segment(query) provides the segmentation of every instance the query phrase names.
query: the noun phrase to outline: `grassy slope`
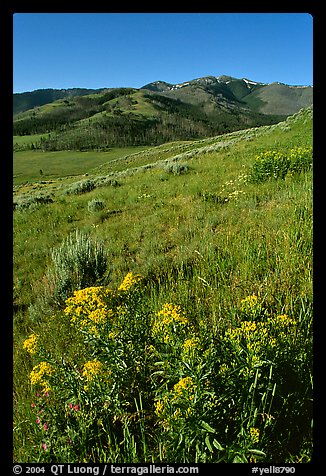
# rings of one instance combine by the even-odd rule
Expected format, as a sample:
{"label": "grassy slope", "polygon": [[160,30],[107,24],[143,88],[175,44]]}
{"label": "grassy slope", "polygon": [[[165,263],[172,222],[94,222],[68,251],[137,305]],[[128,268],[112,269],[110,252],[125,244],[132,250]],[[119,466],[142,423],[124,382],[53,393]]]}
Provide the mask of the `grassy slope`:
{"label": "grassy slope", "polygon": [[[44,284],[43,276],[50,265],[50,252],[71,232],[77,229],[90,232],[92,237],[103,240],[109,253],[110,282],[116,285],[129,270],[141,273],[150,281],[148,298],[156,309],[164,302],[175,302],[187,309],[190,314],[205,316],[210,322],[213,334],[217,332],[221,322],[239,299],[257,292],[278,312],[299,313],[300,303],[312,303],[311,274],[311,248],[312,180],[311,173],[281,181],[268,182],[260,185],[245,184],[240,177],[247,172],[257,153],[269,149],[311,145],[311,122],[307,112],[286,123],[216,138],[148,149],[143,155],[130,156],[130,162],[120,162],[120,166],[129,167],[171,158],[190,149],[193,153],[180,159],[191,167],[186,175],[174,176],[159,167],[120,178],[121,187],[102,187],[80,196],[66,196],[57,188],[53,204],[14,213],[15,236],[14,248],[15,264],[14,278],[15,316],[15,423],[23,420],[31,396],[26,383],[26,374],[31,368],[21,348],[22,341],[31,330],[47,334],[51,345],[60,349],[68,337],[62,334],[61,324],[27,311],[30,304],[35,304]],[[231,197],[228,203],[221,204],[204,201],[200,193],[229,194],[240,190],[237,200]],[[101,198],[107,204],[104,210],[90,214],[86,204],[94,198]],[[26,457],[23,449],[17,449],[18,459]],[[109,163],[104,167],[106,174],[113,171]]]}
{"label": "grassy slope", "polygon": [[285,114],[290,112],[292,114],[299,108],[304,106],[310,98],[312,101],[312,88],[290,88],[282,84],[272,83],[264,88],[260,88],[256,90],[249,96],[246,99],[250,105],[260,104],[260,111],[266,114]]}
{"label": "grassy slope", "polygon": [[[216,208],[203,202],[196,197],[197,193],[203,191],[219,191],[225,183],[236,178],[241,172],[245,173],[257,152],[276,146],[291,147],[291,145],[304,145],[312,140],[308,134],[302,135],[302,121],[298,121],[290,130],[284,133],[280,125],[257,129],[253,132],[267,131],[267,134],[249,138],[250,131],[245,133],[244,138],[231,146],[219,149],[215,152],[200,154],[200,147],[214,146],[213,140],[193,141],[192,150],[196,147],[198,152],[188,160],[185,156],[182,161],[186,161],[192,169],[188,175],[177,177],[171,176],[164,172],[163,167],[150,170],[140,175],[126,176],[122,182],[122,186],[116,189],[106,188],[97,189],[83,196],[69,197],[59,193],[53,204],[33,211],[15,213],[17,244],[20,244],[20,233],[32,233],[33,224],[38,229],[37,222],[46,217],[50,219],[49,226],[43,229],[39,237],[41,242],[43,233],[47,237],[52,221],[51,217],[58,217],[56,232],[60,241],[74,228],[90,228],[100,220],[97,214],[93,216],[86,213],[88,201],[99,195],[107,201],[108,209],[123,208],[124,219],[111,217],[109,221],[105,219],[94,232],[110,240],[110,231],[116,222],[120,229],[125,222],[127,230],[132,222],[138,224],[145,214],[149,222],[147,226],[142,222],[142,228],[146,228],[150,234],[156,234],[155,217],[166,217],[171,226],[170,208],[175,209],[175,214],[183,210],[192,217],[196,225],[196,209],[207,227],[214,218],[218,221],[220,216],[233,214],[242,210],[238,203]],[[172,146],[161,146],[149,149],[145,152],[127,156],[127,160],[123,159],[119,162],[121,168],[129,168],[139,164],[155,162],[159,159],[170,158],[180,154],[180,149],[191,149],[191,142]],[[63,152],[61,161],[55,166],[59,169],[65,162],[70,169],[61,171],[61,176],[78,171],[78,164],[66,160],[70,156]],[[257,195],[256,186],[247,186],[247,192],[243,199],[244,210],[250,208],[254,203],[253,196]],[[279,184],[267,184],[266,197],[258,202],[268,203],[268,195],[274,200]],[[94,164],[92,153],[81,153],[81,157],[85,156],[85,169],[90,170],[90,163]],[[114,167],[108,162],[100,168],[100,174],[114,172]],[[121,231],[119,240],[132,241],[135,237],[135,247],[137,241],[136,236],[125,236]],[[291,183],[283,183],[286,193],[295,186]],[[53,246],[53,240],[43,249],[43,254],[48,255],[50,246]],[[56,159],[58,152],[48,153],[47,160]],[[144,200],[137,198],[146,192],[152,199]],[[73,225],[67,223],[67,216],[74,216]],[[218,137],[215,144],[228,142]],[[237,136],[230,134],[224,137],[229,139]],[[19,274],[26,274],[23,266]],[[103,162],[107,153],[101,153]],[[256,205],[251,212],[256,213]],[[169,235],[167,229],[163,236]],[[25,174],[30,166],[26,165]],[[154,219],[154,227],[150,224]],[[197,239],[202,242],[201,236]],[[182,242],[182,237],[177,241]],[[166,225],[164,220],[162,227]]]}

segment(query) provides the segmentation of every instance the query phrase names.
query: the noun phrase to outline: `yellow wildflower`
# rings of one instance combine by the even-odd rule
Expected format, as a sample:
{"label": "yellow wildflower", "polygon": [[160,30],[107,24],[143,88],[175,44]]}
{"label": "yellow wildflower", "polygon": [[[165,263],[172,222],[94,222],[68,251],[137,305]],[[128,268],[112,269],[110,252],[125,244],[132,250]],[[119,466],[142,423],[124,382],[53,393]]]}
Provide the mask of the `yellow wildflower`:
{"label": "yellow wildflower", "polygon": [[275,347],[277,342],[275,338],[271,337],[269,340],[269,343],[270,347]]}
{"label": "yellow wildflower", "polygon": [[249,430],[249,435],[251,442],[251,444],[255,444],[258,443],[260,435],[260,432],[258,428],[252,427]]}
{"label": "yellow wildflower", "polygon": [[109,339],[113,339],[113,340],[117,337],[118,333],[118,332],[111,331],[108,333],[108,337]]}
{"label": "yellow wildflower", "polygon": [[95,326],[90,326],[88,329],[89,333],[96,337],[99,337],[100,333],[97,327],[94,325]]}
{"label": "yellow wildflower", "polygon": [[241,329],[243,333],[248,334],[252,333],[252,332],[256,331],[257,327],[257,325],[255,322],[247,321],[243,321],[241,324]]}
{"label": "yellow wildflower", "polygon": [[96,309],[89,314],[88,317],[88,318],[96,324],[103,324],[105,321],[107,317],[108,313],[106,309],[104,308],[100,308],[102,309]]}
{"label": "yellow wildflower", "polygon": [[253,294],[253,295],[248,296],[245,298],[241,300],[241,308],[245,308],[249,307],[247,306],[252,307],[258,304],[258,299],[257,295]]}
{"label": "yellow wildflower", "polygon": [[75,291],[73,296],[67,299],[66,302],[67,305],[64,311],[69,316],[72,312],[79,315],[87,313],[92,311],[98,308],[106,307],[106,298],[113,293],[111,290],[101,286],[96,287],[90,287]]}
{"label": "yellow wildflower", "polygon": [[24,349],[31,354],[36,354],[38,347],[38,337],[40,337],[36,334],[32,334],[24,341],[23,346]]}
{"label": "yellow wildflower", "polygon": [[131,287],[137,283],[142,279],[140,275],[129,272],[125,277],[118,289],[120,291],[129,291]]}
{"label": "yellow wildflower", "polygon": [[248,375],[252,373],[252,368],[257,365],[264,358],[265,352],[269,347],[275,346],[275,341],[270,334],[270,327],[268,322],[242,321],[238,327],[228,329],[225,334],[225,339],[230,342],[237,351],[244,349],[248,352],[247,356],[250,367]]}
{"label": "yellow wildflower", "polygon": [[291,318],[286,314],[282,314],[284,315],[280,315],[268,319],[267,324],[269,325],[270,333],[274,336],[270,341],[271,347],[275,347],[277,343],[281,344],[283,342],[289,339],[293,339],[293,334],[297,332],[296,321],[292,318]]}
{"label": "yellow wildflower", "polygon": [[155,412],[159,417],[163,417],[166,411],[167,406],[168,402],[168,398],[166,395],[162,398],[164,399],[160,399],[155,402]]}
{"label": "yellow wildflower", "polygon": [[155,412],[159,417],[163,412],[164,408],[163,404],[161,400],[157,400],[159,401],[155,402]]}
{"label": "yellow wildflower", "polygon": [[257,295],[253,294],[241,300],[240,307],[241,312],[251,319],[255,319],[259,316],[260,316],[263,310],[263,309],[262,305],[257,296]]}
{"label": "yellow wildflower", "polygon": [[52,366],[46,362],[42,361],[41,363],[33,367],[33,368],[30,374],[30,380],[32,385],[34,385],[38,384],[42,386],[44,392],[49,392],[50,388],[49,384],[46,379],[47,376],[52,376],[54,372],[54,370]]}
{"label": "yellow wildflower", "polygon": [[99,335],[99,331],[98,327],[101,326],[111,319],[113,315],[112,309],[109,309],[107,300],[109,296],[112,296],[112,291],[104,287],[101,286],[97,287],[91,287],[80,290],[74,292],[74,295],[66,300],[66,307],[63,312],[70,318],[72,323],[76,324],[81,330],[87,331],[95,335]]}
{"label": "yellow wildflower", "polygon": [[276,318],[276,322],[279,326],[283,326],[285,327],[290,326],[295,324],[295,320],[291,318],[286,314],[282,315],[278,315]]}
{"label": "yellow wildflower", "polygon": [[167,303],[163,305],[163,309],[162,310],[158,312],[158,316],[163,316],[163,321],[165,324],[169,324],[172,322],[179,322],[183,324],[185,324],[189,321],[180,314],[181,310],[180,306],[178,306],[168,303]]}
{"label": "yellow wildflower", "polygon": [[183,344],[183,350],[185,354],[192,354],[199,346],[199,340],[197,337],[193,337],[193,338],[186,339]]}
{"label": "yellow wildflower", "polygon": [[86,362],[83,367],[82,376],[86,378],[87,381],[90,381],[94,379],[101,371],[103,367],[103,364],[96,359],[95,360]]}
{"label": "yellow wildflower", "polygon": [[192,395],[194,392],[196,387],[191,377],[183,377],[185,378],[181,378],[174,386],[173,389],[174,397],[173,395],[173,400],[177,399],[181,397],[185,397],[190,400],[192,400],[193,395]]}
{"label": "yellow wildflower", "polygon": [[157,313],[157,317],[153,325],[152,329],[152,333],[154,337],[162,337],[164,342],[167,343],[171,342],[172,335],[175,334],[183,328],[188,324],[188,319],[181,314],[181,307],[168,303],[163,305],[162,310]]}

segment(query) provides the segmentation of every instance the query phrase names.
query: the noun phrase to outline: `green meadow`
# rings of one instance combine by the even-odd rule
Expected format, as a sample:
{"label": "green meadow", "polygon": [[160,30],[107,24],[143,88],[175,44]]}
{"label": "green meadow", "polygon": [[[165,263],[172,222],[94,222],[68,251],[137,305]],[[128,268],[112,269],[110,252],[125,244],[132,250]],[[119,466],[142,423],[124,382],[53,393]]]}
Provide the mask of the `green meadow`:
{"label": "green meadow", "polygon": [[84,463],[89,462],[136,463],[305,463],[311,461],[313,448],[312,383],[312,108],[308,108],[280,123],[199,140],[174,142],[155,147],[112,149],[106,152],[48,151],[26,150],[14,154],[14,462]]}
{"label": "green meadow", "polygon": [[[82,175],[97,167],[110,161],[126,155],[133,152],[146,149],[146,146],[142,147],[114,148],[105,152],[87,151],[83,152],[69,151],[64,151],[44,152],[40,150],[23,150],[15,152],[13,160],[14,185],[29,182],[34,182],[38,180],[48,180],[70,176]],[[20,136],[21,144],[28,144],[28,136]]]}

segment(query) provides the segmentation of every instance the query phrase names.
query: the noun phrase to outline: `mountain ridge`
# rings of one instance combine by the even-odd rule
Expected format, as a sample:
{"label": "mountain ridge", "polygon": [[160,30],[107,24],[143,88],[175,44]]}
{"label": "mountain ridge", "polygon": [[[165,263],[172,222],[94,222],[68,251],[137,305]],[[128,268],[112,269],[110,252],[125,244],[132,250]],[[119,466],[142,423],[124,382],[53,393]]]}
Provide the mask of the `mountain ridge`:
{"label": "mountain ridge", "polygon": [[[113,90],[118,88],[104,88],[43,88],[30,91],[15,93],[13,95],[13,111],[14,115],[29,109],[56,101],[56,100],[71,96],[82,96],[90,94],[94,94]],[[313,90],[313,86],[309,85],[287,85],[286,83],[278,82],[266,83],[258,81],[254,81],[248,78],[237,78],[226,75],[214,76],[210,75],[178,83],[169,83],[165,81],[159,80],[151,82],[139,88],[131,88],[134,89],[146,89],[159,92],[163,92],[180,89],[190,85],[201,85],[209,83],[214,83],[229,84],[232,82],[240,82],[245,83],[250,90],[255,86],[262,86],[283,85],[290,89],[308,89]],[[35,96],[35,101],[32,100]]]}
{"label": "mountain ridge", "polygon": [[[202,87],[208,92],[217,95],[221,95],[229,100],[242,103],[242,105],[261,113],[266,114],[272,114],[289,115],[296,112],[303,107],[307,107],[312,104],[313,94],[313,87],[304,85],[289,85],[279,82],[265,83],[245,78],[237,78],[225,75],[219,76],[206,76],[181,83],[174,84],[161,81],[155,81],[142,87],[142,89],[148,89],[172,97],[183,94],[183,100],[187,100],[191,102],[190,96],[194,95],[194,91],[189,90]],[[188,98],[185,98],[185,91],[189,91]],[[284,100],[286,96],[286,105],[284,105]]]}
{"label": "mountain ridge", "polygon": [[[294,87],[279,83],[264,84],[245,78],[239,79],[224,75],[219,77],[207,76],[173,85],[164,81],[155,81],[140,88],[105,88],[94,90],[75,88],[60,90],[37,90],[33,92],[14,96],[14,111],[22,110],[13,117],[14,136],[49,134],[32,145],[45,150],[88,150],[93,148],[102,149],[133,145],[155,145],[175,140],[197,139],[262,125],[274,124],[297,112],[301,109],[312,105],[313,93],[312,87]],[[36,105],[41,98],[45,102],[48,97],[50,102],[40,105]],[[28,100],[33,107],[28,109]]]}

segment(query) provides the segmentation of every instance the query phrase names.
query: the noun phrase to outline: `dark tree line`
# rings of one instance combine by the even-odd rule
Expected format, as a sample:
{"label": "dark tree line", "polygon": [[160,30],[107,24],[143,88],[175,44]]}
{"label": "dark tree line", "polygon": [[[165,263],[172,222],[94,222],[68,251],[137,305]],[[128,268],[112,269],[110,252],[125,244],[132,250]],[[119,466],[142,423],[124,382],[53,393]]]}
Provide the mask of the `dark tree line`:
{"label": "dark tree line", "polygon": [[141,120],[137,120],[123,116],[109,117],[105,120],[81,127],[77,128],[58,134],[52,134],[51,137],[43,141],[39,145],[45,150],[60,150],[64,149],[77,150],[102,149],[113,147],[119,147],[137,145],[157,145],[168,141],[203,137],[207,131],[207,127],[189,119],[165,114],[159,117]]}
{"label": "dark tree line", "polygon": [[[89,150],[93,149],[104,150],[111,147],[119,147],[143,145],[158,145],[166,142],[178,140],[198,139],[233,131],[239,129],[239,122],[235,116],[233,124],[222,116],[216,123],[212,123],[206,120],[199,121],[190,117],[174,114],[162,113],[160,116],[138,120],[134,119],[132,115],[128,116],[110,116],[99,121],[95,122],[86,123],[82,126],[71,128],[56,134],[52,133],[50,137],[41,141],[38,146],[44,150],[54,151],[55,150]],[[243,128],[249,127],[246,123],[242,123]]]}

